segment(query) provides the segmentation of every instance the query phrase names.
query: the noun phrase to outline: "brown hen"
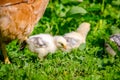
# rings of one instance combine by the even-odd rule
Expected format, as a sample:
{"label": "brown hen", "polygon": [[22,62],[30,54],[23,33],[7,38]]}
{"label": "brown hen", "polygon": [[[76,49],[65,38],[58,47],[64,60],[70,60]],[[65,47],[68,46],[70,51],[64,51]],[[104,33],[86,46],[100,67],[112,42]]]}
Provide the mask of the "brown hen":
{"label": "brown hen", "polygon": [[12,40],[17,39],[21,42],[25,41],[27,38],[31,33],[32,32],[35,25],[39,20],[42,16],[44,12],[49,1],[50,0],[0,0],[0,48],[2,51],[2,53],[4,57],[5,63],[10,63],[9,59],[8,58],[6,48],[6,44],[7,44],[12,41]]}

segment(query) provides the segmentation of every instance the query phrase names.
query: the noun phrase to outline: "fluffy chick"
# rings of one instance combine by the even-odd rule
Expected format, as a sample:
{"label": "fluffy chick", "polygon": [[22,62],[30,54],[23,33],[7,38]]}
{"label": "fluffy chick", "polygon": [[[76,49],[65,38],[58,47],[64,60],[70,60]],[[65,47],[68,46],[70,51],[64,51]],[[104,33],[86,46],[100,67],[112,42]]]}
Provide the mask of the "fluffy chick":
{"label": "fluffy chick", "polygon": [[30,50],[31,51],[37,53],[39,58],[41,59],[45,57],[49,52],[52,53],[54,53],[57,48],[55,44],[54,45],[54,40],[53,36],[52,36],[48,34],[37,34],[39,35],[30,36],[27,40],[28,47]]}
{"label": "fluffy chick", "polygon": [[111,36],[110,35],[110,40],[116,43],[118,47],[119,52],[120,50],[120,34],[115,34]]}
{"label": "fluffy chick", "polygon": [[58,49],[56,48],[61,48],[66,46],[66,43],[63,41],[61,40],[64,39],[64,38],[60,36],[54,37],[49,34],[40,34],[32,36],[27,39],[28,49],[29,47],[30,51],[37,53],[39,58],[42,59],[46,56],[47,56],[48,53],[53,53]]}
{"label": "fluffy chick", "polygon": [[67,49],[67,43],[66,39],[62,36],[54,36],[54,40],[55,44],[59,50],[60,49],[63,50],[63,49]]}
{"label": "fluffy chick", "polygon": [[79,44],[86,43],[86,37],[90,29],[90,24],[86,22],[82,22],[84,23],[80,24],[77,30],[72,32],[68,33],[65,34],[64,37],[66,39],[67,43],[67,47],[66,51],[69,51],[74,48],[77,48],[81,45]]}
{"label": "fluffy chick", "polygon": [[111,36],[110,39],[110,40],[114,42],[119,46],[120,46],[120,34],[115,34]]}

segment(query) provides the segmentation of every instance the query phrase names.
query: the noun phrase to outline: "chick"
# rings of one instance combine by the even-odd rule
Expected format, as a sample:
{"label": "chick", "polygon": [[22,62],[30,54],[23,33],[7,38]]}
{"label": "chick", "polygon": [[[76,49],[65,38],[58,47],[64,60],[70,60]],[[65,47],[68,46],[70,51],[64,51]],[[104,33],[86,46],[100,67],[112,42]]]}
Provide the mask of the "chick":
{"label": "chick", "polygon": [[[66,41],[63,37],[59,36],[54,37],[49,34],[40,34],[32,36],[27,39],[28,49],[29,47],[30,51],[37,53],[39,58],[42,59],[46,56],[47,56],[48,53],[53,53],[58,49],[56,48],[60,48],[64,47],[65,49],[66,43],[67,42],[63,42]],[[64,41],[62,41],[63,39]]]}
{"label": "chick", "polygon": [[120,46],[120,34],[115,34],[111,36],[110,39],[110,40],[114,42],[119,46]]}
{"label": "chick", "polygon": [[110,35],[110,40],[116,43],[119,51],[120,51],[120,34],[115,34],[111,36]]}
{"label": "chick", "polygon": [[66,39],[62,36],[54,36],[54,40],[55,44],[59,50],[60,49],[63,50],[63,49],[67,49],[67,43]]}
{"label": "chick", "polygon": [[69,51],[74,48],[77,48],[81,45],[79,44],[86,43],[86,37],[90,29],[90,24],[86,22],[83,22],[78,28],[77,30],[72,32],[68,33],[65,34],[64,37],[66,39],[67,43],[67,47],[66,51]]}
{"label": "chick", "polygon": [[105,43],[105,51],[110,55],[113,57],[116,55],[116,51],[115,53],[114,49],[112,49],[112,47],[107,43]]}

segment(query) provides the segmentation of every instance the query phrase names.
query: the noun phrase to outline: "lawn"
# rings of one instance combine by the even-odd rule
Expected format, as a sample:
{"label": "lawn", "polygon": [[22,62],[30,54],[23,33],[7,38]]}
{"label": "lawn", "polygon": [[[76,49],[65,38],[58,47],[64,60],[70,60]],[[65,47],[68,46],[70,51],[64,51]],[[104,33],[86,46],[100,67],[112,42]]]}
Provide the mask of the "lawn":
{"label": "lawn", "polygon": [[[0,66],[0,80],[120,80],[120,53],[117,49],[117,47],[114,43],[109,40],[109,38],[112,34],[119,33],[120,31],[120,1],[118,0],[85,0],[82,2],[78,2],[78,0],[50,0],[49,5],[48,5],[44,15],[35,27],[33,33],[30,35],[33,35],[41,33],[48,33],[54,35],[63,35],[66,33],[76,30],[79,24],[83,22],[89,22],[91,25],[91,29],[87,36],[86,43],[85,45],[81,45],[78,49],[75,49],[70,52],[65,52],[58,50],[54,54],[50,54],[42,61],[37,58],[37,55],[29,51],[27,47],[22,51],[18,50],[20,46],[15,44],[17,43],[17,40],[16,40],[7,45],[7,49],[10,60],[13,64],[4,64],[2,60],[3,57],[1,55]],[[116,52],[118,54],[114,57],[110,56],[106,51],[104,45],[106,42],[110,44]]]}

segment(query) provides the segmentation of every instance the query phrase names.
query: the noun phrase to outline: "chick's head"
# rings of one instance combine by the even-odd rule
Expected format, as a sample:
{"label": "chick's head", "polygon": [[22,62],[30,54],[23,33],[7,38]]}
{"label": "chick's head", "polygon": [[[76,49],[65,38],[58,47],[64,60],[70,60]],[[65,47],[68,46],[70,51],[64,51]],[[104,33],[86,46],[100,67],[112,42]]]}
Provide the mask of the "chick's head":
{"label": "chick's head", "polygon": [[58,47],[56,48],[65,49],[67,48],[67,43],[65,38],[61,36],[56,36],[54,37],[55,45]]}

